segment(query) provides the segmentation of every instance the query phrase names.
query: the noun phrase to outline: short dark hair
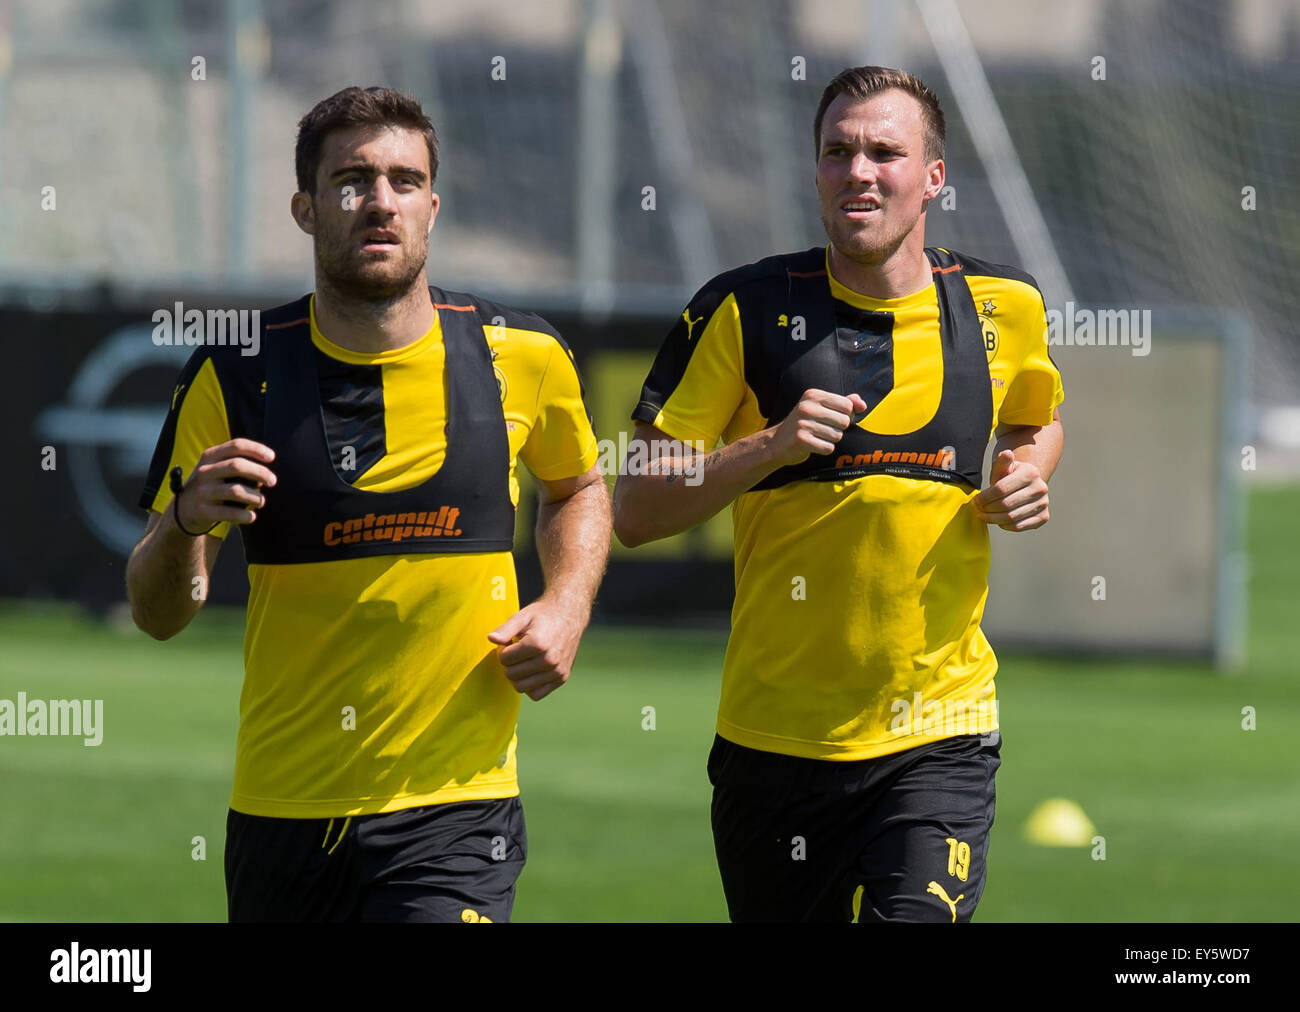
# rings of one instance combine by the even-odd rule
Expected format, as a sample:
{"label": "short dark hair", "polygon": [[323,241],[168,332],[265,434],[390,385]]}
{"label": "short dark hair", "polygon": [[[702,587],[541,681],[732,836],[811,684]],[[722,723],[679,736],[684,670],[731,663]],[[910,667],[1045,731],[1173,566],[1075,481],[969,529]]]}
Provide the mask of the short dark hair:
{"label": "short dark hair", "polygon": [[333,131],[360,126],[382,126],[407,128],[422,134],[428,147],[430,167],[430,187],[436,177],[438,165],[438,141],[433,125],[415,98],[391,88],[350,86],[321,101],[300,120],[295,149],[295,169],[299,191],[314,194],[321,153],[327,135]]}
{"label": "short dark hair", "polygon": [[877,66],[862,66],[843,69],[833,78],[823,92],[816,113],[814,124],[815,157],[820,155],[822,123],[826,110],[838,95],[845,94],[857,99],[865,99],[889,89],[898,89],[914,97],[921,104],[925,131],[925,157],[927,162],[943,158],[945,147],[945,119],[936,94],[918,78],[911,73],[897,69]]}

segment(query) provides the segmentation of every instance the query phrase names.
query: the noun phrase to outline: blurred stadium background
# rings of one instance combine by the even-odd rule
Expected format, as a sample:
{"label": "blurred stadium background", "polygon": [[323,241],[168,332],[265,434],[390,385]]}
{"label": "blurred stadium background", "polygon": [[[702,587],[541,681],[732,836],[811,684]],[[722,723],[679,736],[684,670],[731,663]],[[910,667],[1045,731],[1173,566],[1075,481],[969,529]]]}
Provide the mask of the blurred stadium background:
{"label": "blurred stadium background", "polygon": [[[389,84],[418,96],[440,131],[442,208],[430,247],[430,280],[543,312],[574,346],[600,438],[618,441],[655,347],[695,287],[721,269],[824,242],[813,187],[811,121],[823,83],[846,64],[881,63],[912,69],[938,91],[948,116],[948,198],[930,212],[927,242],[1022,266],[1040,279],[1050,309],[1152,310],[1150,355],[1122,347],[1054,347],[1066,387],[1067,450],[1053,488],[1053,524],[1030,539],[995,534],[987,630],[999,653],[1004,755],[983,920],[1292,920],[1291,856],[1300,826],[1296,606],[1300,594],[1300,342],[1294,324],[1300,268],[1300,0],[1070,0],[1043,6],[1000,0],[626,0],[400,2],[29,0],[0,3],[0,310],[13,384],[0,401],[17,483],[0,528],[0,697],[103,698],[105,742],[0,737],[0,920],[223,920],[221,859],[241,670],[243,574],[238,551],[224,552],[206,611],[182,637],[158,646],[124,618],[123,559],[144,525],[135,501],[184,350],[153,346],[151,312],[173,305],[253,309],[284,303],[312,289],[311,245],[289,220],[296,121],[318,100],[349,84]],[[519,920],[717,920],[726,916],[712,855],[705,770],[732,592],[727,514],[692,533],[629,553],[618,546],[571,686],[521,717],[521,775],[532,846],[516,909]],[[1040,803],[1060,796],[1078,803],[1107,848],[1042,846],[1023,830]],[[539,587],[527,505],[518,524],[522,590]]]}

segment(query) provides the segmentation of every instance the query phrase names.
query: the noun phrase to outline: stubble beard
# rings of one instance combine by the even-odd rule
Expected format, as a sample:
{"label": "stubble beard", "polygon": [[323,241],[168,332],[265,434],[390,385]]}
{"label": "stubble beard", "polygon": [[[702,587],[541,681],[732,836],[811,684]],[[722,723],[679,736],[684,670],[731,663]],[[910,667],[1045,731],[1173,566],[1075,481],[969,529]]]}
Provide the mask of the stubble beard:
{"label": "stubble beard", "polygon": [[828,213],[822,215],[824,229],[833,247],[846,259],[865,267],[876,267],[890,260],[904,243],[915,226],[896,234],[876,235],[866,234],[857,230],[848,234],[834,226],[840,225],[831,217],[839,213],[837,208]]}
{"label": "stubble beard", "polygon": [[897,246],[895,242],[892,247],[888,242],[872,242],[859,232],[848,236],[833,226],[832,222],[824,217],[823,224],[827,235],[833,247],[846,259],[863,266],[876,266],[885,261]]}
{"label": "stubble beard", "polygon": [[346,237],[336,242],[316,243],[316,271],[326,286],[347,300],[374,303],[391,303],[408,294],[422,275],[427,257],[427,241],[423,249],[411,252],[403,243],[399,259],[383,261],[348,245],[357,242],[356,233],[349,231]]}

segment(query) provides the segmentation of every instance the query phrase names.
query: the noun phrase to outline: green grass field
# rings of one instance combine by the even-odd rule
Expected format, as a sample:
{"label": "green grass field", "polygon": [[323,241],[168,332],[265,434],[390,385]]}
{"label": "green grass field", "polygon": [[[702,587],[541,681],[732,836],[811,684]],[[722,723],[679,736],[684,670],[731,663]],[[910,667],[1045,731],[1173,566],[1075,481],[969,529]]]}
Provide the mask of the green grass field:
{"label": "green grass field", "polygon": [[[1228,678],[1197,664],[1067,659],[1004,654],[998,681],[1005,741],[986,891],[976,918],[982,921],[1294,921],[1294,861],[1300,836],[1300,689],[1296,664],[1300,597],[1300,488],[1254,490],[1250,495],[1250,660],[1244,673]],[[242,612],[206,612],[177,640],[161,646],[141,634],[83,617],[75,608],[14,602],[0,606],[0,697],[103,698],[105,742],[89,749],[76,739],[0,737],[0,920],[224,920],[222,857],[241,668]],[[537,706],[526,700],[520,728],[521,779],[531,847],[515,910],[518,921],[705,921],[726,919],[709,830],[709,787],[703,769],[711,738],[724,643],[721,635],[649,629],[591,629],[569,686]],[[1094,861],[1088,848],[1045,848],[1025,841],[1021,828],[1034,805],[1051,796],[1078,801],[1106,840],[1106,861]],[[1255,706],[1258,730],[1243,731],[1241,709]],[[641,729],[645,706],[655,707],[655,730]],[[193,860],[196,836],[206,842],[206,860]]]}

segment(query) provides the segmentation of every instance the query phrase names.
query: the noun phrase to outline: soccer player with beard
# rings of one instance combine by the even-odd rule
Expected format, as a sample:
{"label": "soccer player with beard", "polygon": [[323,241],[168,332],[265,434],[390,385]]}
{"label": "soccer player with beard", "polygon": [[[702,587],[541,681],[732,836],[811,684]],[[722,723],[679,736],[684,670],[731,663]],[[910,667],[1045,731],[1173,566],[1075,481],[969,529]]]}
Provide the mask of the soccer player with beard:
{"label": "soccer player with beard", "polygon": [[[708,764],[717,859],[732,920],[968,921],[983,891],[1000,747],[994,683],[997,661],[979,626],[987,594],[990,524],[1017,533],[1048,522],[1048,481],[1062,452],[1061,383],[1044,342],[1044,304],[1033,278],[1021,270],[923,244],[927,206],[945,186],[944,121],[936,95],[914,76],[891,68],[856,67],[837,74],[823,94],[814,121],[817,195],[829,244],[740,267],[706,282],[668,334],[635,407],[636,439],[650,445],[651,473],[621,474],[615,492],[615,532],[629,546],[675,534],[733,505],[736,592],[714,745]],[[996,435],[994,459],[985,485],[983,454]]]}
{"label": "soccer player with beard", "polygon": [[[200,347],[181,372],[140,503],[152,514],[127,567],[128,590],[137,625],[165,640],[192,621],[223,539],[233,525],[240,531],[250,579],[244,680],[224,859],[231,921],[498,921],[508,919],[527,847],[516,773],[516,728],[520,693],[539,701],[568,679],[609,549],[608,492],[596,466],[596,442],[571,354],[559,335],[538,316],[428,285],[424,262],[440,199],[433,190],[439,155],[434,129],[414,100],[390,89],[353,87],[321,101],[299,124],[292,217],[314,241],[315,293],[261,314],[261,354],[244,357],[238,347]],[[520,609],[511,552],[521,459],[539,481],[537,543],[547,587],[541,598]]]}

